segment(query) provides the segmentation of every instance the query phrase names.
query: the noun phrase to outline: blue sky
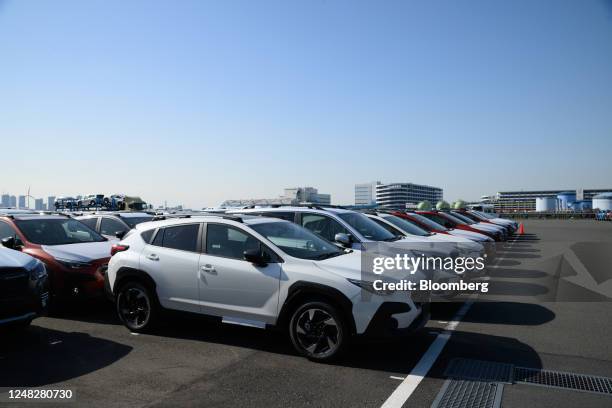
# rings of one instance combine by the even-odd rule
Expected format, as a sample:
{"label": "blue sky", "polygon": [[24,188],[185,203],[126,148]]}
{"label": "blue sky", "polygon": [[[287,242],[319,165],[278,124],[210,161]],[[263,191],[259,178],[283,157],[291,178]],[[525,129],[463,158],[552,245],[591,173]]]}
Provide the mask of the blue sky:
{"label": "blue sky", "polygon": [[612,188],[612,2],[600,0],[570,1],[276,1],[14,1],[0,1],[0,147],[2,168],[0,191],[21,195],[30,184],[33,195],[107,193],[138,194],[152,203],[184,204],[196,208],[231,198],[274,197],[290,186],[311,185],[331,194],[335,203],[352,203],[354,183],[377,180],[424,183],[444,187],[445,199],[471,199],[501,190],[551,188]]}

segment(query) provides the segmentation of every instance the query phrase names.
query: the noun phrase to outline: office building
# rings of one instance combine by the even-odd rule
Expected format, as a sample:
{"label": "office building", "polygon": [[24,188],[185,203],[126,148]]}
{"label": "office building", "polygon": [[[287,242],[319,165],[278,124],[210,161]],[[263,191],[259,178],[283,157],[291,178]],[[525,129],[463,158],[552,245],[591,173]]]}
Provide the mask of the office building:
{"label": "office building", "polygon": [[355,198],[354,202],[355,206],[368,206],[376,204],[376,186],[382,183],[378,181],[376,182],[355,184]]}
{"label": "office building", "polygon": [[11,195],[9,201],[10,207],[17,207],[17,197],[13,195]]}
{"label": "office building", "polygon": [[403,209],[408,208],[422,201],[427,201],[434,203],[443,199],[443,191],[441,188],[411,183],[383,183],[376,185],[376,202],[380,208],[395,209]]}
{"label": "office building", "polygon": [[43,199],[35,199],[35,210],[40,211],[44,210],[43,209]]}
{"label": "office building", "polygon": [[49,196],[47,199],[47,209],[49,210],[53,210],[55,207],[55,196]]}
{"label": "office building", "polygon": [[0,202],[0,206],[3,207],[10,207],[10,195],[7,194],[3,194],[1,197]]}
{"label": "office building", "polygon": [[26,197],[24,195],[20,195],[18,198],[18,207],[24,209],[22,208],[26,208]]}

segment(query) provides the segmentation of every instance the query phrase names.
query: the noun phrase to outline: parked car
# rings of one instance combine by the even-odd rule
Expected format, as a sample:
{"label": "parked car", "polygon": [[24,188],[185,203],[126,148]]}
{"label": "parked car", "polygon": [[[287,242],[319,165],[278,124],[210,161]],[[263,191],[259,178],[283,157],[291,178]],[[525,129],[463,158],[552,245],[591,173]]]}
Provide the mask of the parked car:
{"label": "parked car", "polygon": [[80,200],[77,201],[77,206],[82,208],[83,207],[101,207],[104,205],[105,201],[105,195],[103,194],[92,194],[94,195],[89,195],[85,196]]}
{"label": "parked car", "polygon": [[466,210],[464,211],[466,214],[472,215],[484,221],[488,221],[496,224],[504,226],[508,226],[511,233],[515,233],[518,228],[518,223],[514,221],[498,217],[497,215],[480,211],[472,210]]}
{"label": "parked car", "polygon": [[130,230],[140,223],[154,220],[154,215],[142,212],[118,212],[102,212],[89,214],[75,217],[75,218],[110,240],[120,239]]}
{"label": "parked car", "polygon": [[56,210],[65,209],[72,209],[77,208],[78,204],[76,199],[73,197],[65,197],[61,196],[63,197],[57,197],[55,200],[54,205]]}
{"label": "parked car", "polygon": [[411,238],[417,242],[436,243],[442,248],[447,244],[458,249],[466,256],[478,257],[484,255],[484,247],[483,245],[463,237],[449,235],[426,231],[405,219],[392,214],[388,212],[372,211],[365,212],[365,214],[380,225],[392,232]]}
{"label": "parked car", "polygon": [[506,240],[511,233],[510,227],[494,224],[488,221],[481,220],[477,218],[472,220],[472,216],[460,213],[459,211],[454,210],[452,211],[445,211],[444,213],[453,217],[465,223],[475,229],[489,231],[502,234],[504,240]]}
{"label": "parked car", "polygon": [[[119,317],[131,331],[137,332],[149,330],[160,318],[160,310],[169,309],[218,316],[223,322],[261,328],[276,327],[287,331],[296,350],[310,359],[324,361],[337,357],[353,335],[389,335],[411,332],[423,326],[428,319],[428,308],[414,301],[404,292],[381,293],[374,291],[370,283],[361,280],[361,257],[358,252],[340,248],[296,224],[276,218],[223,215],[211,215],[186,218],[177,218],[140,224],[119,243],[114,245],[108,272],[107,289],[115,301]],[[364,290],[369,292],[369,296],[361,296]]]}
{"label": "parked car", "polygon": [[483,234],[488,236],[496,241],[500,241],[504,240],[503,234],[499,232],[495,232],[485,228],[476,228],[469,225],[465,222],[454,217],[444,212],[434,211],[417,211],[416,213],[421,215],[447,228],[464,230]]}
{"label": "parked car", "polygon": [[486,235],[475,232],[448,228],[425,217],[414,212],[405,212],[397,211],[392,213],[392,214],[415,224],[423,228],[432,233],[445,234],[457,237],[463,237],[483,244],[495,242],[494,240]]}
{"label": "parked car", "polygon": [[34,318],[46,313],[48,305],[48,283],[47,272],[43,263],[27,254],[5,248],[0,246],[0,327],[8,325],[24,328],[28,326]]}
{"label": "parked car", "polygon": [[0,211],[0,237],[3,246],[31,255],[44,263],[49,274],[50,294],[60,297],[72,294],[79,294],[87,296],[94,296],[103,294],[104,280],[112,244],[106,239],[81,222],[65,215],[53,214],[12,214]]}

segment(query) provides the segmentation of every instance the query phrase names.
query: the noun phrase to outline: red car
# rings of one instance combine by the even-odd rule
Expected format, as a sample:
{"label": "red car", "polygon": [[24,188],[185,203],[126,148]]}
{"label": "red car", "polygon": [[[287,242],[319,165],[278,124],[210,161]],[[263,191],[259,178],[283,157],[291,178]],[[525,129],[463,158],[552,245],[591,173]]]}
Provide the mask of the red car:
{"label": "red car", "polygon": [[36,213],[12,212],[0,209],[0,240],[5,247],[21,251],[38,259],[45,264],[49,277],[50,291],[53,296],[64,296],[70,294],[82,294],[86,296],[96,296],[104,294],[104,282],[107,265],[110,258],[111,242],[94,231],[81,222],[64,215],[41,215]]}

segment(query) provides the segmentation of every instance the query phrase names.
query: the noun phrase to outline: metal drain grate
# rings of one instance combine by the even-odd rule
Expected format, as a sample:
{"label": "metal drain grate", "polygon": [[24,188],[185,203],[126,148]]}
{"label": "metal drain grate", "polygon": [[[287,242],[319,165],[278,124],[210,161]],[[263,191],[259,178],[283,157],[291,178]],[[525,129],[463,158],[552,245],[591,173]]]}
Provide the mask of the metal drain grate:
{"label": "metal drain grate", "polygon": [[438,395],[430,408],[499,408],[501,404],[501,398],[503,390],[503,384],[478,381],[454,380],[446,380]]}
{"label": "metal drain grate", "polygon": [[511,384],[513,371],[514,366],[512,364],[459,358],[455,358],[450,363],[445,370],[444,374],[447,378],[494,382],[501,382]]}
{"label": "metal drain grate", "polygon": [[566,389],[585,392],[612,395],[612,378],[593,376],[557,371],[534,369],[522,367],[514,367],[514,382],[519,383],[532,384],[546,387]]}

